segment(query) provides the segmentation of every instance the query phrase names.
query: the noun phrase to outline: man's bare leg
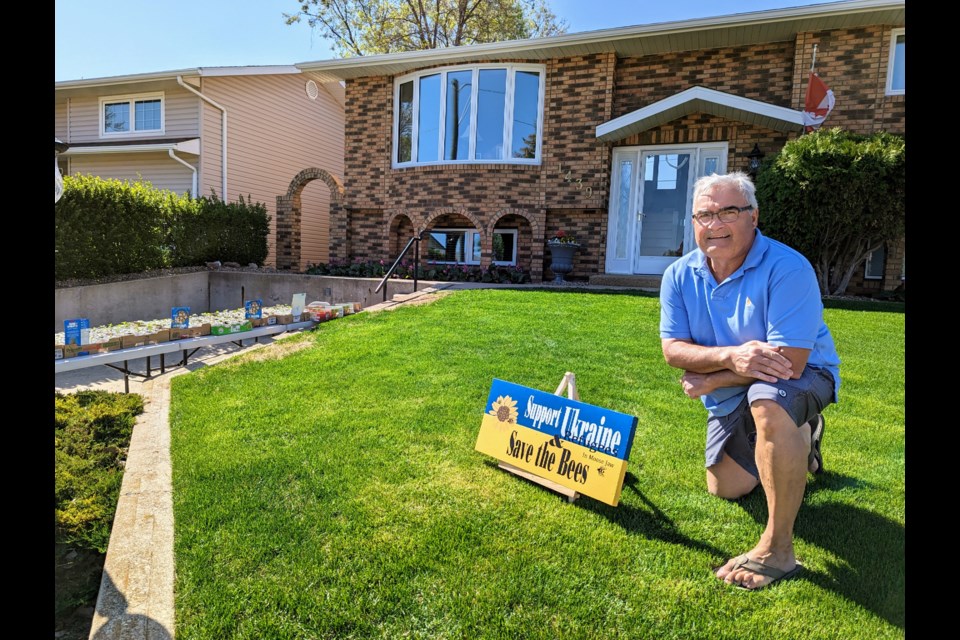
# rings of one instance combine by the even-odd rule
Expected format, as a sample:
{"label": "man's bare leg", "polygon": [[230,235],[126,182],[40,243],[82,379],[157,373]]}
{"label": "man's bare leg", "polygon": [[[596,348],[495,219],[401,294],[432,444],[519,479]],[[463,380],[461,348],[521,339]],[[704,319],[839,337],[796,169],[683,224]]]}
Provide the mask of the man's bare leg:
{"label": "man's bare leg", "polygon": [[728,455],[724,454],[720,461],[706,469],[706,478],[708,491],[713,495],[730,500],[737,499],[753,491],[759,483],[759,480],[737,463]]}
{"label": "man's bare leg", "polygon": [[[806,484],[807,458],[810,448],[810,428],[808,423],[798,428],[787,412],[774,401],[760,400],[750,405],[757,429],[756,461],[767,500],[768,512],[767,525],[757,545],[746,554],[751,559],[784,571],[788,571],[796,567],[793,545],[793,526],[802,501]],[[726,582],[754,589],[773,581],[770,577],[757,574],[744,568],[732,570],[736,559],[732,559],[717,571],[716,576]]]}

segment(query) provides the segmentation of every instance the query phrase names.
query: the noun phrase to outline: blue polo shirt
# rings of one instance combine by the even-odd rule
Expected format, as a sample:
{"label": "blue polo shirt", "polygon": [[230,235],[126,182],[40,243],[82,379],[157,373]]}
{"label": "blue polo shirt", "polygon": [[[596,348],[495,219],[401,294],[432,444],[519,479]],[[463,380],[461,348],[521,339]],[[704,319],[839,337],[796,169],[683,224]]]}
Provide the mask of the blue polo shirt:
{"label": "blue polo shirt", "polygon": [[[753,340],[765,341],[773,345],[811,349],[807,365],[830,370],[834,379],[834,402],[838,401],[840,361],[831,335],[823,319],[823,306],[815,273],[809,262],[802,254],[782,243],[765,237],[757,228],[753,245],[740,268],[721,283],[717,283],[708,266],[705,254],[698,248],[672,263],[663,274],[660,296],[661,307],[660,338],[687,340],[702,346],[734,346]],[[713,394],[701,396],[703,403],[711,416],[725,416],[737,407],[748,386],[718,388]]]}

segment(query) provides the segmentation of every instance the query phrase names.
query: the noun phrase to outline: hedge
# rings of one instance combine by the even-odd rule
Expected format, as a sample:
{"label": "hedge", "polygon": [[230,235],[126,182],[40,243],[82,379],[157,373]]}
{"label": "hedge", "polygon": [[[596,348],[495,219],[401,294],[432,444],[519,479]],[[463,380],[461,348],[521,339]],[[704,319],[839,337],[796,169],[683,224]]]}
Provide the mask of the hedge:
{"label": "hedge", "polygon": [[170,267],[197,266],[213,261],[261,264],[266,259],[270,217],[264,204],[245,201],[242,195],[237,203],[224,203],[214,193],[209,197],[194,198],[155,188],[147,181],[131,182],[77,174],[64,177],[64,194],[55,207],[55,280],[72,278],[87,279]]}
{"label": "hedge", "polygon": [[149,183],[139,182],[131,183],[113,179],[77,175],[64,177],[64,194],[55,206],[55,276],[57,280],[68,278],[93,278],[116,274],[135,273],[166,266],[168,259],[165,240],[166,228],[172,201],[178,198],[175,194],[154,189]]}
{"label": "hedge", "polygon": [[224,203],[213,193],[209,198],[203,197],[197,200],[198,208],[181,208],[171,219],[170,238],[172,253],[172,267],[192,266],[215,260],[235,262],[244,265],[251,263],[262,264],[268,254],[267,237],[269,230],[269,218],[264,203],[247,203],[241,195],[238,203]]}
{"label": "hedge", "polygon": [[144,409],[143,397],[135,394],[122,394],[97,390],[90,390],[67,394],[55,393],[55,541],[106,553],[123,476],[126,455],[136,418]]}

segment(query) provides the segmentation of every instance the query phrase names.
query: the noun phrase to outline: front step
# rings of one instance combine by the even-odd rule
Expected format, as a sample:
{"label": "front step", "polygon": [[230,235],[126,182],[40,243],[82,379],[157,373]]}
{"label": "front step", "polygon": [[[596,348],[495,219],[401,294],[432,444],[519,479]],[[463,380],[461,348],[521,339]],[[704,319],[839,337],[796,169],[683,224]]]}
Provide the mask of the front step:
{"label": "front step", "polygon": [[599,274],[590,276],[589,281],[589,285],[605,286],[628,287],[650,290],[659,291],[661,283],[662,276],[658,275],[637,275],[615,274]]}

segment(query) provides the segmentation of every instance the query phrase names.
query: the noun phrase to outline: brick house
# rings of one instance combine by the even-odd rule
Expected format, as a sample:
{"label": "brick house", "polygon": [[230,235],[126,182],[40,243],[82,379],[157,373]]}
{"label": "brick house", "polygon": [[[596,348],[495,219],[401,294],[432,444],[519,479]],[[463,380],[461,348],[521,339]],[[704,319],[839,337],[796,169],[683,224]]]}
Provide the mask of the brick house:
{"label": "brick house", "polygon": [[[426,259],[467,264],[515,264],[529,270],[534,283],[550,278],[546,240],[559,230],[576,236],[582,245],[575,258],[572,280],[655,282],[669,263],[694,246],[689,212],[693,181],[708,173],[747,168],[752,149],[770,155],[802,133],[801,114],[815,44],[817,72],[838,97],[826,124],[865,133],[881,130],[905,133],[905,0],[856,0],[827,4],[569,34],[556,37],[298,64],[299,69],[321,82],[346,81],[345,156],[342,187],[331,205],[330,258],[392,260],[412,235],[424,231]],[[902,284],[903,240],[870,257],[849,291],[890,290]]]}

